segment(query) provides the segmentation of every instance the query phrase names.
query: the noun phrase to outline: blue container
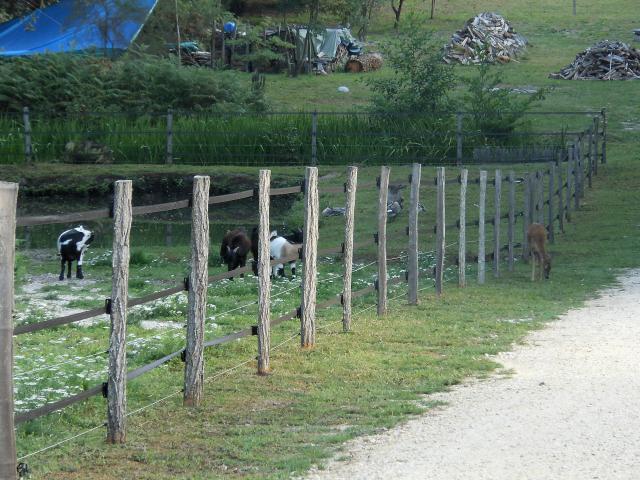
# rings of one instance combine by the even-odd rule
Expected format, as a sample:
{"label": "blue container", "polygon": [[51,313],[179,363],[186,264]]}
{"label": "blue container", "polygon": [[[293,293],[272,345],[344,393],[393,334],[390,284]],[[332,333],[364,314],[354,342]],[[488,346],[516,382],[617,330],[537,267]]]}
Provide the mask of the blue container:
{"label": "blue container", "polygon": [[236,25],[235,22],[230,21],[225,23],[223,29],[225,34],[226,33],[234,33],[236,29]]}

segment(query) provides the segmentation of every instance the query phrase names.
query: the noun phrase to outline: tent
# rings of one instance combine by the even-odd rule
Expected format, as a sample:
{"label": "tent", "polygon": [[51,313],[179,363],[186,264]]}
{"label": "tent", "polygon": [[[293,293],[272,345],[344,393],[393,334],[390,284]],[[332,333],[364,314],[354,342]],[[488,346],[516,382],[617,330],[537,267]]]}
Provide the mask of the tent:
{"label": "tent", "polygon": [[[361,52],[361,47],[351,33],[348,28],[327,28],[312,34],[311,41],[311,57],[313,61],[317,61],[329,63],[335,60],[338,54],[339,47],[342,45],[346,50],[349,55],[359,55]],[[304,45],[304,41],[307,35],[307,29],[304,27],[293,28],[296,48],[296,58],[299,59],[307,58],[303,51]]]}
{"label": "tent", "polygon": [[34,11],[28,15],[0,24],[0,56],[12,57],[48,53],[95,51],[110,56],[125,51],[137,36],[156,4],[158,0],[99,0],[88,2],[82,2],[71,0],[61,0],[59,3]]}

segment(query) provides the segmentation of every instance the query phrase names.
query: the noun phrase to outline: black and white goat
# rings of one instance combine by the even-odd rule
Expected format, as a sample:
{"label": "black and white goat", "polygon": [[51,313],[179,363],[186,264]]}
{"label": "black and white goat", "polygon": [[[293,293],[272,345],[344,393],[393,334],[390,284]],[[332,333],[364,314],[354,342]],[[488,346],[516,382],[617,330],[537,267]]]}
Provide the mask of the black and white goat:
{"label": "black and white goat", "polygon": [[79,280],[84,278],[82,267],[84,254],[94,238],[94,234],[80,225],[78,227],[65,231],[58,237],[57,244],[57,248],[58,254],[61,258],[61,268],[59,280],[64,280],[65,262],[67,265],[67,278],[71,278],[72,261],[77,261],[77,267],[76,276]]}
{"label": "black and white goat", "polygon": [[[285,237],[277,235],[277,231],[272,231],[270,238],[270,255],[272,259],[277,260],[293,257],[295,258],[286,262],[291,268],[292,277],[296,275],[296,260],[302,245],[298,243],[290,243]],[[285,276],[283,263],[278,263],[273,266],[273,276]]]}
{"label": "black and white goat", "polygon": [[249,252],[252,248],[252,243],[244,229],[239,228],[227,232],[222,241],[221,246],[220,255],[223,261],[228,267],[228,271],[230,271],[246,265],[246,259]]}

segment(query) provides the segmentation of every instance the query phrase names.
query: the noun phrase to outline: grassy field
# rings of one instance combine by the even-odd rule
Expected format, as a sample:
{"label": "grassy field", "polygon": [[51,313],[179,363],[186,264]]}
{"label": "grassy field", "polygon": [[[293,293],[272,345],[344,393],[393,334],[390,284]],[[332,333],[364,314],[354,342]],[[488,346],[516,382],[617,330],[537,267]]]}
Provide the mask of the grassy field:
{"label": "grassy field", "polygon": [[[508,349],[526,334],[594,295],[599,288],[615,284],[615,276],[625,268],[638,267],[638,202],[640,122],[637,111],[640,82],[564,82],[548,80],[545,75],[570,62],[578,51],[603,38],[629,40],[633,26],[631,1],[578,3],[579,16],[571,17],[569,3],[562,12],[555,2],[461,2],[457,0],[440,5],[435,22],[424,22],[445,37],[478,11],[498,10],[534,43],[525,59],[502,67],[507,84],[555,87],[541,109],[559,111],[608,108],[610,118],[609,161],[586,194],[584,205],[552,247],[553,268],[550,282],[530,284],[529,266],[518,261],[515,272],[476,286],[472,264],[468,269],[469,287],[459,290],[454,267],[448,267],[444,297],[435,299],[432,280],[423,276],[420,307],[406,306],[403,283],[394,289],[388,317],[376,318],[371,295],[356,303],[353,333],[342,334],[338,308],[321,312],[318,344],[313,350],[299,350],[296,322],[285,323],[273,331],[273,376],[255,376],[255,341],[249,338],[207,351],[205,401],[198,410],[181,407],[182,365],[178,359],[129,384],[129,410],[134,412],[168,396],[164,401],[130,416],[127,446],[104,445],[105,400],[97,398],[18,427],[19,457],[97,426],[91,433],[56,448],[27,458],[36,478],[150,478],[291,478],[338,451],[345,440],[394,425],[433,406],[428,396],[470,376],[486,376],[500,367],[489,356]],[[103,319],[95,325],[64,327],[44,333],[18,337],[15,342],[18,409],[27,409],[95,384],[103,379],[108,328]],[[53,308],[89,308],[100,304],[109,292],[109,247],[91,248],[84,283],[59,284],[53,277],[58,267],[51,250],[23,248],[18,273],[17,321],[31,322],[56,313]],[[358,77],[338,74],[327,77],[268,77],[268,95],[277,108],[342,110],[363,107],[370,95]],[[185,309],[184,295],[132,311],[129,328],[130,368],[181,347]],[[184,241],[168,246],[150,240],[143,230],[158,219],[148,218],[134,224],[131,296],[136,296],[173,285],[185,275],[188,246]],[[255,279],[250,277],[213,286],[209,291],[208,339],[249,325],[255,322]],[[428,209],[421,217],[422,273],[430,273],[433,244],[434,169],[424,169],[422,201]],[[128,177],[162,171],[164,166],[79,167],[67,181],[92,185],[91,175],[119,174]],[[375,229],[376,190],[364,188],[358,195],[357,241],[368,240]],[[319,297],[321,301],[340,291],[340,268],[337,259],[321,259]],[[283,280],[274,284],[273,316],[296,306],[300,296],[295,281]],[[64,165],[35,170],[24,167],[2,168],[1,179],[31,179],[64,174]],[[389,224],[390,257],[402,256],[406,243],[406,215]],[[234,172],[257,176],[256,168],[178,166],[167,170],[178,175]],[[321,249],[341,242],[341,217],[321,220]],[[359,253],[356,289],[371,282],[374,272],[372,248]],[[277,220],[292,226],[302,222],[301,198]],[[457,188],[447,188],[447,224],[457,218]],[[283,185],[303,176],[300,168],[274,169]],[[328,183],[341,185],[345,175],[341,167],[322,167],[321,174],[338,174]],[[476,217],[477,187],[471,186],[468,195],[469,219]],[[320,207],[341,205],[341,194],[323,194]],[[406,182],[408,167],[393,167],[392,183]],[[379,169],[361,168],[360,182],[372,183]],[[386,18],[374,29],[379,43],[388,35]],[[392,264],[392,275],[403,275],[401,258]],[[333,93],[343,83],[353,91],[345,97]],[[450,266],[458,247],[453,244],[446,254]],[[455,243],[455,231],[448,231],[447,243]],[[212,270],[219,269],[214,247]],[[467,235],[473,251],[474,228]],[[552,127],[560,119],[546,118]],[[212,222],[223,224],[214,212]]]}

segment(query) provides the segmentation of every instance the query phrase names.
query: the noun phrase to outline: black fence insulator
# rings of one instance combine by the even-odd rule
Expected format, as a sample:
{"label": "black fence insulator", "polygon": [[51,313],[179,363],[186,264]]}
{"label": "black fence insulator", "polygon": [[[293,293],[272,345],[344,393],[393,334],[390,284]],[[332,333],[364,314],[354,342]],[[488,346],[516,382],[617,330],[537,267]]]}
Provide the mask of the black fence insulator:
{"label": "black fence insulator", "polygon": [[103,398],[107,398],[108,396],[108,382],[103,382],[102,385],[102,394]]}
{"label": "black fence insulator", "polygon": [[375,279],[374,282],[374,287],[377,292],[379,288],[379,284],[378,279]]}
{"label": "black fence insulator", "polygon": [[340,294],[340,304],[344,306],[344,295],[342,294]]}
{"label": "black fence insulator", "polygon": [[192,208],[193,206],[193,194],[191,193],[189,193],[187,199],[187,204],[188,208]]}
{"label": "black fence insulator", "polygon": [[460,184],[461,184],[461,175],[460,173],[457,177],[457,183]]}
{"label": "black fence insulator", "polygon": [[459,229],[460,229],[461,226],[459,218],[457,221],[456,219],[456,228]]}
{"label": "black fence insulator", "polygon": [[406,271],[405,272],[405,281],[408,282],[409,278],[409,274],[408,270]]}
{"label": "black fence insulator", "polygon": [[302,307],[300,306],[299,305],[296,309],[296,318],[301,318],[302,316]]}
{"label": "black fence insulator", "polygon": [[406,235],[408,236],[410,232],[410,228],[408,225],[406,228]]}
{"label": "black fence insulator", "polygon": [[341,244],[341,253],[344,254],[345,250],[345,245],[343,241]]}
{"label": "black fence insulator", "polygon": [[303,250],[304,249],[300,248],[298,250],[298,258],[302,261],[304,261],[304,255]]}
{"label": "black fence insulator", "polygon": [[480,182],[480,180],[481,179],[477,178],[472,181],[474,184],[478,184],[479,186]]}
{"label": "black fence insulator", "polygon": [[259,195],[259,189],[258,187],[254,187],[253,189],[252,198],[257,198]]}
{"label": "black fence insulator", "polygon": [[30,469],[27,463],[19,462],[17,465],[17,470],[18,478],[22,479],[23,478],[27,478],[31,473]]}
{"label": "black fence insulator", "polygon": [[258,325],[252,325],[251,328],[251,335],[253,336],[257,336],[258,334]]}
{"label": "black fence insulator", "polygon": [[379,188],[380,188],[381,183],[381,179],[379,175],[377,178],[376,176],[376,187]]}
{"label": "black fence insulator", "polygon": [[109,218],[114,218],[114,214],[115,206],[113,200],[112,200],[109,205],[109,215],[108,213]]}
{"label": "black fence insulator", "polygon": [[189,277],[184,277],[183,282],[184,289],[185,291],[189,291],[190,289],[190,282]]}
{"label": "black fence insulator", "polygon": [[182,350],[180,356],[180,358],[183,363],[186,362],[186,350]]}
{"label": "black fence insulator", "polygon": [[379,235],[377,232],[373,234],[374,239],[374,243],[377,245],[379,242]]}
{"label": "black fence insulator", "polygon": [[435,267],[436,266],[432,267],[432,276],[435,277],[437,272],[437,268]]}
{"label": "black fence insulator", "polygon": [[413,179],[411,172],[408,176],[408,183],[411,183],[412,181],[412,177]]}
{"label": "black fence insulator", "polygon": [[301,193],[306,194],[306,179],[302,179],[300,184],[301,192]]}
{"label": "black fence insulator", "polygon": [[108,299],[105,299],[105,313],[110,315],[112,312],[112,301],[110,298],[106,298]]}
{"label": "black fence insulator", "polygon": [[437,187],[438,183],[437,177],[435,177],[433,178],[434,182],[434,186],[435,184]]}
{"label": "black fence insulator", "polygon": [[459,266],[460,262],[460,259],[457,255],[454,260],[454,264],[457,266]]}
{"label": "black fence insulator", "polygon": [[346,193],[347,191],[347,184],[345,181],[343,184],[343,192]]}
{"label": "black fence insulator", "polygon": [[433,233],[436,234],[437,232],[437,225],[434,225],[433,228]]}

